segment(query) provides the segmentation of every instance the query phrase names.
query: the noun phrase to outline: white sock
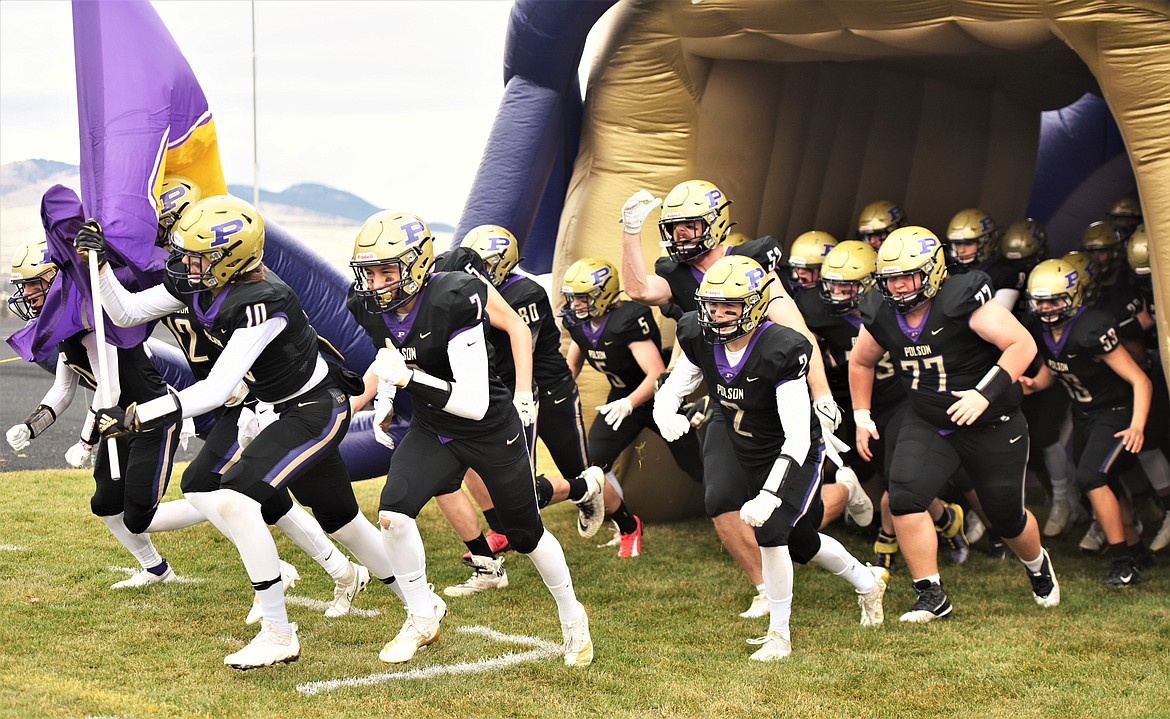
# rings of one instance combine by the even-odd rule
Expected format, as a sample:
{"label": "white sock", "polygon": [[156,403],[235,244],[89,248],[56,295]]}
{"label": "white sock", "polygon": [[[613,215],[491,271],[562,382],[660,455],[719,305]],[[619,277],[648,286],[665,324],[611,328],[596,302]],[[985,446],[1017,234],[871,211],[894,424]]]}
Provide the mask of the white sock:
{"label": "white sock", "polygon": [[214,526],[227,538],[234,543],[231,534],[230,529],[224,521],[216,507],[216,492],[188,492],[183,496]]}
{"label": "white sock", "polygon": [[206,517],[186,499],[181,499],[160,503],[150,524],[145,532],[155,532],[170,531],[185,528],[206,521]]}
{"label": "white sock", "polygon": [[912,583],[916,584],[921,581],[925,580],[930,582],[933,584],[941,584],[941,577],[938,573],[934,573],[934,574],[919,578],[912,578]]}
{"label": "white sock", "polygon": [[359,511],[352,520],[330,535],[344,546],[371,572],[372,576],[380,580],[384,580],[395,575],[386,554],[381,532]]}
{"label": "white sock", "polygon": [[816,555],[812,558],[811,562],[848,581],[857,593],[864,593],[873,589],[875,582],[873,575],[852,555],[836,539],[824,534],[819,534],[821,545]]}
{"label": "white sock", "polygon": [[291,633],[284,600],[284,588],[280,576],[280,564],[274,541],[262,515],[260,504],[252,498],[230,489],[220,489],[208,494],[214,495],[216,510],[230,531],[230,536],[235,544],[263,611],[263,617],[277,632]]}
{"label": "white sock", "polygon": [[1067,502],[1071,483],[1069,475],[1069,465],[1067,453],[1064,447],[1057,442],[1043,449],[1043,457],[1045,465],[1050,477],[1052,488],[1052,497],[1054,502]]}
{"label": "white sock", "polygon": [[769,632],[776,632],[786,639],[791,639],[789,624],[791,611],[793,578],[793,567],[788,546],[779,547],[760,547],[762,562],[762,570],[770,611]]}
{"label": "white sock", "polygon": [[344,579],[351,570],[348,558],[334,546],[316,520],[301,506],[294,502],[291,509],[274,524],[278,528],[327,572],[335,580]]}
{"label": "white sock", "polygon": [[425,549],[415,520],[401,513],[379,511],[380,522],[389,521],[389,527],[383,527],[381,533],[387,557],[409,614],[430,618],[434,616],[435,608],[426,578]]}
{"label": "white sock", "polygon": [[1042,550],[1033,560],[1021,560],[1024,565],[1032,572],[1036,572],[1040,570],[1043,565],[1043,561],[1044,555]]}
{"label": "white sock", "polygon": [[549,531],[545,530],[533,551],[527,555],[532,561],[546,586],[556,602],[560,621],[564,624],[575,622],[580,618],[583,608],[575,596],[570,573],[562,547],[557,539]]}
{"label": "white sock", "polygon": [[124,512],[116,515],[101,517],[102,521],[106,524],[115,537],[135,558],[143,569],[149,569],[157,566],[164,561],[155,548],[148,533],[134,534],[127,528],[124,522]]}
{"label": "white sock", "polygon": [[606,471],[605,476],[607,481],[614,489],[620,499],[624,500],[624,494],[621,486],[615,475],[612,471]]}
{"label": "white sock", "polygon": [[1159,448],[1140,452],[1138,458],[1151,486],[1158,492],[1170,487],[1170,466],[1164,453]]}

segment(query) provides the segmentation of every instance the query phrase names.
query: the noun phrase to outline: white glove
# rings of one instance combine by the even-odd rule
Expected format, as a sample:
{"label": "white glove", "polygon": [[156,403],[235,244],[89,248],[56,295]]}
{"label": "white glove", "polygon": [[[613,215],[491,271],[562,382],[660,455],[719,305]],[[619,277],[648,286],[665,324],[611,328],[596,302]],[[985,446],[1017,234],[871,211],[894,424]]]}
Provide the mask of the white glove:
{"label": "white glove", "polygon": [[631,415],[634,409],[631,401],[627,396],[595,408],[604,415],[604,420],[612,429],[617,430],[622,423],[624,419]]}
{"label": "white glove", "polygon": [[242,380],[240,380],[230,394],[225,403],[225,407],[234,407],[242,403],[247,397],[250,391],[246,383]]}
{"label": "white glove", "polygon": [[396,447],[393,437],[388,434],[390,423],[394,413],[393,401],[394,393],[379,391],[374,400],[373,428],[375,439],[378,443],[392,450]]}
{"label": "white glove", "polygon": [[405,386],[410,377],[411,373],[400,350],[396,347],[391,346],[380,349],[372,366],[373,371],[379,378],[399,387]]}
{"label": "white glove", "polygon": [[243,407],[237,421],[237,441],[240,448],[244,449],[260,434],[261,430],[257,414],[251,408]]}
{"label": "white glove", "polygon": [[827,394],[813,399],[813,407],[817,415],[819,421],[826,434],[832,432],[838,428],[842,419],[842,415],[841,410],[834,400],[831,394]]}
{"label": "white glove", "polygon": [[781,497],[762,489],[756,497],[748,501],[741,507],[740,516],[745,523],[752,527],[759,527],[765,524],[776,509],[780,507],[782,503]]}
{"label": "white glove", "polygon": [[197,436],[197,431],[193,419],[189,417],[183,419],[180,427],[179,444],[181,449],[186,450],[190,439]]}
{"label": "white glove", "polygon": [[31,438],[31,430],[27,424],[22,423],[11,427],[6,434],[7,441],[15,452],[20,452],[29,446]]}
{"label": "white glove", "polygon": [[690,422],[685,415],[679,414],[677,412],[655,411],[653,414],[653,418],[662,436],[666,441],[671,442],[676,441],[688,432],[691,428]]}
{"label": "white glove", "polygon": [[867,431],[870,435],[874,437],[878,436],[878,428],[873,420],[869,409],[861,409],[859,410],[854,410],[854,421],[857,428]]}
{"label": "white glove", "polygon": [[623,206],[621,219],[625,232],[638,235],[648,215],[663,202],[661,198],[656,198],[649,192],[645,190],[639,190],[630,197]]}
{"label": "white glove", "polygon": [[531,427],[536,420],[537,414],[533,393],[529,391],[516,391],[513,399],[513,403],[518,413],[523,426],[527,427]]}
{"label": "white glove", "polygon": [[90,460],[92,452],[92,447],[83,441],[78,441],[65,452],[65,460],[71,467],[79,469],[87,465]]}

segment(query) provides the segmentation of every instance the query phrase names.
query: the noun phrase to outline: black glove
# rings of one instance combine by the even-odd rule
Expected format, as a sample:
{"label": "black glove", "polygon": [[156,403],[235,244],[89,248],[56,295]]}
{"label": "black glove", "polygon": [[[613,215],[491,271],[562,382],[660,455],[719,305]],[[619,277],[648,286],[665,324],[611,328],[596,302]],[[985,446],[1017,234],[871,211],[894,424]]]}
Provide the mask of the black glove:
{"label": "black glove", "polygon": [[88,253],[93,251],[97,255],[99,268],[106,265],[106,242],[103,231],[95,219],[91,219],[82,225],[75,238],[74,245],[82,259],[88,264]]}
{"label": "black glove", "polygon": [[694,402],[683,406],[680,410],[687,418],[693,427],[697,428],[702,427],[708,423],[713,417],[714,409],[710,405],[710,400],[709,395],[703,395]]}
{"label": "black glove", "polygon": [[95,428],[99,435],[105,439],[122,436],[132,432],[133,410],[129,412],[121,407],[116,406],[108,408],[99,409],[96,413]]}
{"label": "black glove", "polygon": [[664,371],[656,378],[654,388],[655,392],[659,391],[670,375],[670,371]]}

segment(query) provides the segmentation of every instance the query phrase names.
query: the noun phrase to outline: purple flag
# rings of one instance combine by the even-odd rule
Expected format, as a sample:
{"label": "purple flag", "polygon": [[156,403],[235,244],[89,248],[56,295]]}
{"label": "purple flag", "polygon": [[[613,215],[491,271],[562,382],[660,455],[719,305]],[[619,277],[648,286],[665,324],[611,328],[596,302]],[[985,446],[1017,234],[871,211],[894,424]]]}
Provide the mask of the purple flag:
{"label": "purple flag", "polygon": [[[59,271],[46,296],[40,315],[8,339],[9,344],[17,354],[27,361],[43,361],[55,356],[60,342],[80,332],[92,329],[92,307],[88,270],[74,249],[73,240],[83,220],[81,201],[73,190],[57,184],[46,192],[42,200],[41,213],[50,255]],[[140,345],[150,333],[154,323],[132,328],[119,328],[106,317],[106,338],[108,343],[125,348]],[[124,267],[113,270],[121,282],[132,289],[142,289],[140,282],[132,269]]]}

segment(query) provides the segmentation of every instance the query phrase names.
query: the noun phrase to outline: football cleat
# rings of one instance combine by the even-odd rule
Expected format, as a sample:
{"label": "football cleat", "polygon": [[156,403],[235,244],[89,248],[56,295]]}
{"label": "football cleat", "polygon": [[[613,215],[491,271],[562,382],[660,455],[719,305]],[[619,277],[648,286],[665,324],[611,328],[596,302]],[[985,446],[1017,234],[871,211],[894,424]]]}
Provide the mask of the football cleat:
{"label": "football cleat", "polygon": [[1098,552],[1105,546],[1106,542],[1103,531],[1097,521],[1093,521],[1080,541],[1078,545],[1081,550],[1090,553],[1094,553]]}
{"label": "football cleat", "polygon": [[300,649],[296,623],[290,623],[291,632],[286,634],[275,632],[269,622],[262,622],[260,631],[252,641],[240,650],[223,658],[225,665],[238,669],[243,670],[296,661],[299,657]]}
{"label": "football cleat", "polygon": [[370,579],[370,572],[365,566],[351,562],[351,566],[353,570],[353,579],[349,582],[336,581],[333,600],[325,610],[325,616],[331,618],[344,616],[349,613],[356,595],[365,589]]}
{"label": "football cleat", "polygon": [[605,515],[604,502],[604,487],[606,482],[603,469],[591,465],[583,473],[588,489],[580,500],[573,501],[579,509],[577,528],[580,535],[585,538],[592,538],[597,533],[604,522]]}
{"label": "football cleat", "polygon": [[924,580],[920,580],[914,583],[914,587],[918,594],[918,599],[911,609],[900,617],[900,621],[911,623],[926,623],[938,619],[945,618],[951,614],[953,607],[941,584]]}
{"label": "football cleat", "polygon": [[408,614],[407,618],[396,637],[385,645],[379,654],[379,659],[385,663],[392,664],[404,663],[413,658],[419,649],[429,646],[438,640],[440,633],[440,624],[446,613],[446,603],[432,592],[432,598],[435,603],[435,610],[432,617],[424,618],[417,615]]}
{"label": "football cleat", "polygon": [[1001,538],[993,536],[989,538],[989,543],[986,552],[989,558],[995,560],[1003,560],[1009,557],[1012,553],[1010,549]]}
{"label": "football cleat", "polygon": [[748,609],[738,614],[742,618],[760,618],[768,615],[770,611],[765,589],[761,589],[753,599]]}
{"label": "football cleat", "polygon": [[180,579],[173,571],[164,558],[163,563],[166,569],[160,575],[144,569],[134,574],[127,579],[115,583],[110,586],[111,589],[136,588],[157,584],[173,583]]}
{"label": "football cleat", "polygon": [[966,522],[965,533],[969,544],[973,544],[979,541],[986,533],[986,527],[978,515],[974,512],[966,513]]}
{"label": "football cleat", "polygon": [[951,503],[944,503],[944,514],[942,518],[946,521],[940,526],[936,524],[936,531],[949,548],[953,563],[961,565],[967,561],[969,554],[969,544],[964,529],[964,510],[960,505]]}
{"label": "football cleat", "polygon": [[881,567],[892,572],[896,563],[896,556],[899,550],[899,545],[896,536],[890,534],[886,534],[884,530],[880,530],[874,543],[874,549],[875,557],[873,565]]}
{"label": "football cleat", "polygon": [[1042,530],[1044,537],[1053,537],[1060,536],[1069,527],[1071,516],[1071,509],[1068,502],[1064,501],[1054,501],[1051,508],[1047,519]]}
{"label": "football cleat", "polygon": [[1053,570],[1049,555],[1046,549],[1042,549],[1043,563],[1040,569],[1036,572],[1028,571],[1028,575],[1032,586],[1032,590],[1035,601],[1042,607],[1049,608],[1057,606],[1060,601],[1060,591],[1059,584]]}
{"label": "football cleat", "polygon": [[503,566],[504,558],[495,559],[479,556],[474,556],[463,561],[474,571],[469,579],[458,585],[446,587],[443,592],[446,596],[453,597],[469,596],[486,590],[507,588],[508,584],[507,573]]}
{"label": "football cleat", "polygon": [[636,528],[633,532],[621,534],[621,539],[618,557],[622,558],[628,558],[640,556],[642,548],[642,539],[644,526],[642,520],[635,515]]}
{"label": "football cleat", "polygon": [[[300,579],[299,573],[293,565],[281,560],[280,565],[281,570],[280,573],[284,589],[286,591],[293,588]],[[245,621],[246,625],[252,625],[260,621],[263,617],[263,612],[261,606],[257,597],[254,597],[253,603]]]}
{"label": "football cleat", "polygon": [[588,616],[583,606],[581,617],[573,623],[562,623],[562,628],[564,653],[563,655],[566,666],[575,667],[587,666],[593,661],[594,651],[589,629]]}
{"label": "football cleat", "polygon": [[841,467],[836,474],[836,482],[846,487],[848,491],[848,499],[846,505],[846,512],[858,527],[868,527],[873,521],[874,508],[872,501],[862,488],[855,471],[848,467]]}
{"label": "football cleat", "polygon": [[880,626],[884,620],[883,599],[889,580],[889,573],[885,568],[867,565],[867,569],[872,573],[876,584],[870,591],[858,594],[857,600],[861,610],[860,626]]}
{"label": "football cleat", "polygon": [[1107,587],[1120,588],[1136,585],[1141,582],[1141,571],[1131,557],[1117,557],[1112,563],[1109,573],[1103,582]]}
{"label": "football cleat", "polygon": [[1158,532],[1150,543],[1149,547],[1151,551],[1160,551],[1170,545],[1170,511],[1165,513],[1163,522]]}
{"label": "football cleat", "polygon": [[751,643],[761,643],[760,648],[750,656],[751,660],[762,662],[778,661],[787,657],[791,654],[791,644],[789,639],[782,636],[779,632],[769,631],[767,635]]}

